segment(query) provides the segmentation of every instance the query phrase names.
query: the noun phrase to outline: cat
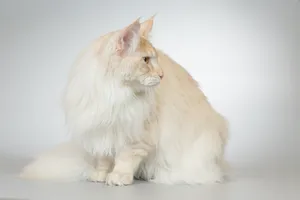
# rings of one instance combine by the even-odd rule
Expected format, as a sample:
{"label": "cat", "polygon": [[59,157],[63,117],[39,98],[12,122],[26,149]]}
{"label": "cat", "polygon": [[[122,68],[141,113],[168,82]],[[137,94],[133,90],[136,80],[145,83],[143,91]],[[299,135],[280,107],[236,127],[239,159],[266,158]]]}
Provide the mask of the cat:
{"label": "cat", "polygon": [[126,27],[106,34],[93,41],[81,54],[72,67],[64,95],[64,108],[67,124],[73,139],[41,155],[23,169],[21,173],[21,178],[57,180],[83,180],[99,182],[104,182],[109,185],[121,186],[133,184],[135,178],[162,184],[209,184],[223,182],[226,174],[227,165],[224,154],[228,139],[228,121],[213,108],[196,82],[188,72],[160,49],[154,47],[150,40],[150,36],[154,21],[154,16],[141,23],[139,18]]}

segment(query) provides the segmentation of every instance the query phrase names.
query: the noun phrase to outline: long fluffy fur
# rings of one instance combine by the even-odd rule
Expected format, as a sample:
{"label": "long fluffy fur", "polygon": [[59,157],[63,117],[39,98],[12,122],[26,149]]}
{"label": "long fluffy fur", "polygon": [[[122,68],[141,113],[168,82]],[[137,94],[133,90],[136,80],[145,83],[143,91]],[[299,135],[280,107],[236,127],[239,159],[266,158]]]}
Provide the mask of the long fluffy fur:
{"label": "long fluffy fur", "polygon": [[[120,76],[115,70],[110,71],[106,69],[112,67],[114,60],[107,59],[106,51],[100,47],[113,48],[111,44],[115,33],[111,33],[96,41],[81,54],[71,71],[64,99],[64,105],[68,125],[74,140],[60,146],[41,156],[31,164],[25,167],[22,173],[22,177],[36,179],[69,180],[83,180],[90,179],[90,175],[97,171],[94,160],[99,155],[115,158],[127,144],[144,139],[145,141],[134,148],[134,153],[145,155],[135,171],[135,177],[158,183],[173,184],[179,183],[198,184],[221,182],[224,176],[224,152],[228,137],[227,123],[224,117],[214,110],[203,93],[199,88],[197,83],[185,69],[160,50],[156,50],[159,65],[163,70],[165,76],[158,86],[144,89],[141,96],[139,92],[129,87],[120,86]],[[140,139],[146,128],[147,137]]]}
{"label": "long fluffy fur", "polygon": [[38,179],[60,181],[71,181],[86,180],[94,170],[94,158],[85,152],[84,149],[75,143],[71,142],[65,142],[46,152],[40,155],[32,162],[29,165],[25,166],[20,175],[21,178],[28,179]]}

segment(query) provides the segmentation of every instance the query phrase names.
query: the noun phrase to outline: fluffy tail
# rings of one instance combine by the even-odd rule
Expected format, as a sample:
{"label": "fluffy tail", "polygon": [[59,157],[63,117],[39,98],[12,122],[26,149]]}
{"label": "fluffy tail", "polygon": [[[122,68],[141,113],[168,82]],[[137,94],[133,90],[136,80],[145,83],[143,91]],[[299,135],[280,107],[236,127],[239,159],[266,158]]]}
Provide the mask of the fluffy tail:
{"label": "fluffy tail", "polygon": [[85,180],[92,169],[93,171],[93,160],[91,156],[87,155],[83,149],[75,144],[71,142],[67,142],[59,145],[50,151],[46,152],[39,156],[33,161],[28,165],[24,167],[20,175],[21,178],[28,179],[48,180],[63,181],[72,181]]}

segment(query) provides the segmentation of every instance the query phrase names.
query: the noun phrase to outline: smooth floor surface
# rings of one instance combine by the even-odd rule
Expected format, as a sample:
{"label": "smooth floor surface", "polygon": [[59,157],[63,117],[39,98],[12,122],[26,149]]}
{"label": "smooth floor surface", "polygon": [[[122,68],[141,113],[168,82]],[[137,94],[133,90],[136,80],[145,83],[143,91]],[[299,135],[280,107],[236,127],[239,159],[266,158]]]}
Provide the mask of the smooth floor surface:
{"label": "smooth floor surface", "polygon": [[83,182],[71,183],[59,183],[40,181],[35,181],[21,180],[16,176],[22,167],[29,160],[16,158],[0,157],[0,200],[5,199],[54,200],[88,200],[113,199],[138,200],[142,199],[146,200],[150,199],[157,200],[163,199],[182,200],[191,200],[195,199],[210,200],[287,200],[300,200],[300,169],[295,169],[295,167],[281,168],[274,169],[265,167],[248,169],[244,168],[235,169],[230,181],[224,184],[191,186],[183,185],[170,186],[166,185],[156,185],[151,183],[141,182],[136,182],[134,185],[121,187],[112,187],[106,186],[100,183]]}

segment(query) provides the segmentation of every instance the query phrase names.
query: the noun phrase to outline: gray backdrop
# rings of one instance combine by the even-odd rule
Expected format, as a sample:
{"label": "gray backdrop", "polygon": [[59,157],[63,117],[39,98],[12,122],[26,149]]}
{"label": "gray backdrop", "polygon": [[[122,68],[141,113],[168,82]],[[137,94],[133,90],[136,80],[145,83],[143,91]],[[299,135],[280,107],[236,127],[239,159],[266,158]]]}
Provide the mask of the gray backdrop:
{"label": "gray backdrop", "polygon": [[103,1],[99,0],[80,1],[70,0],[25,0],[0,0],[0,7],[0,62],[1,66],[0,77],[1,96],[0,103],[0,154],[27,156],[32,156],[67,139],[66,130],[61,105],[61,97],[70,66],[81,49],[85,47],[90,41],[107,32],[124,27],[140,16],[146,18],[157,13],[153,34],[153,43],[166,52],[187,69],[197,80],[215,108],[228,118],[232,132],[227,154],[230,161],[258,165],[273,162],[277,164],[299,160],[300,124],[299,90],[300,80],[300,2],[295,0],[204,1],[154,0],[150,1],[118,0]]}

